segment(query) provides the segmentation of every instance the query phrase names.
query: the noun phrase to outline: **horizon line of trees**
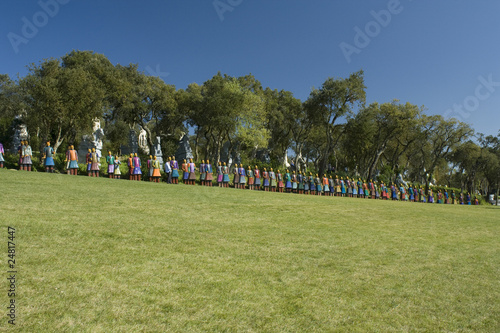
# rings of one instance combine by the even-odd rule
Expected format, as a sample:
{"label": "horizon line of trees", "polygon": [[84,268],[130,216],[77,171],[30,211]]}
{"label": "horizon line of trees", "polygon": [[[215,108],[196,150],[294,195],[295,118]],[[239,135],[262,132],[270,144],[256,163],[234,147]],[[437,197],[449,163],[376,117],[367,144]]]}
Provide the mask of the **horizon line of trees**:
{"label": "horizon line of trees", "polygon": [[104,55],[88,51],[72,51],[58,59],[53,58],[29,65],[27,74],[14,80],[7,75],[0,75],[0,142],[9,143],[13,134],[13,124],[21,122],[27,125],[33,148],[41,149],[47,140],[52,141],[55,150],[80,142],[83,135],[91,133],[92,120],[98,118],[104,121],[105,149],[115,151],[127,143],[130,129],[146,130],[149,146],[153,146],[153,137],[162,137],[162,147],[167,155],[175,153],[179,138],[185,133],[195,133],[190,137],[195,160],[208,159],[218,162],[224,153],[239,152],[245,161],[253,161],[263,153],[269,155],[274,164],[283,164],[290,151],[294,166],[312,168],[322,175],[333,167],[338,174],[392,180],[400,173],[406,179],[423,183],[435,179],[439,183],[472,191],[479,189],[490,192],[500,186],[500,136],[476,134],[469,124],[437,115],[426,115],[424,107],[396,100],[366,105],[366,89],[363,70],[351,74],[345,78],[327,78],[319,88],[313,88],[307,100],[301,101],[288,91],[266,88],[251,74],[239,77],[218,73],[202,84],[192,83],[185,89],[178,89],[157,77],[149,76],[139,70],[137,64],[113,65]]}

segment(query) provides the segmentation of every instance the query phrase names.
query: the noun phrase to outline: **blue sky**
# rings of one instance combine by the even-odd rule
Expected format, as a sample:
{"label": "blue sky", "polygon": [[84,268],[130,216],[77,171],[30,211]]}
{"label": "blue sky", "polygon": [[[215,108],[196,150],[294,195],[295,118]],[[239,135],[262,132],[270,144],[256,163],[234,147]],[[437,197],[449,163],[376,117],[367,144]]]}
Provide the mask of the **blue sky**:
{"label": "blue sky", "polygon": [[25,1],[3,0],[0,7],[0,73],[6,73],[13,77],[26,75],[26,65],[51,57],[59,57],[73,50],[92,50],[105,55],[115,64],[137,63],[144,72],[160,76],[168,83],[184,89],[191,82],[202,83],[220,71],[236,77],[251,73],[266,87],[289,90],[304,101],[313,87],[319,87],[327,77],[344,77],[360,69],[364,70],[367,89],[367,102],[388,102],[394,99],[426,106],[427,113],[455,117],[472,125],[477,132],[496,135],[500,129],[500,61],[499,25],[500,1],[426,1],[422,0],[358,1],[271,1],[255,0],[155,1],[105,1],[55,0]]}

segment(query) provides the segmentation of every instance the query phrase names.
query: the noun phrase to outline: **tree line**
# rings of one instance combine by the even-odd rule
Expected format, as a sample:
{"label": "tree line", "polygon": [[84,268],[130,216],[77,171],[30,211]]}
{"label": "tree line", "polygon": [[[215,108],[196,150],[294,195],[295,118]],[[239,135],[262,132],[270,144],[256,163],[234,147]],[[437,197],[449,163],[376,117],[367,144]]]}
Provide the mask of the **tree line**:
{"label": "tree line", "polygon": [[51,141],[56,151],[70,144],[77,145],[84,134],[90,134],[93,118],[103,119],[106,138],[105,149],[115,151],[127,144],[129,129],[144,129],[151,147],[155,136],[163,137],[162,144],[165,154],[172,155],[176,151],[179,138],[185,133],[191,133],[191,142],[195,160],[207,159],[218,161],[224,153],[238,152],[244,161],[251,163],[263,154],[268,156],[274,165],[283,165],[286,156],[291,156],[291,162],[298,168],[314,169],[320,174],[333,170],[338,174],[390,181],[401,173],[405,179],[422,183],[434,181],[471,191],[478,189],[491,192],[500,185],[500,136],[486,136],[475,132],[469,124],[437,115],[426,115],[424,107],[396,100],[366,105],[366,89],[363,70],[351,74],[345,78],[327,78],[319,88],[313,88],[305,101],[296,98],[289,91],[266,88],[251,74],[239,78],[219,73],[202,84],[192,83],[185,89],[178,89],[157,77],[147,75],[139,70],[137,64],[113,65],[106,56],[89,51],[73,51],[60,58],[45,59],[38,63],[29,65],[27,74],[14,80],[7,75],[0,75],[0,139],[6,146],[12,138],[14,125],[18,122],[26,123],[33,147],[41,149],[47,140]]}

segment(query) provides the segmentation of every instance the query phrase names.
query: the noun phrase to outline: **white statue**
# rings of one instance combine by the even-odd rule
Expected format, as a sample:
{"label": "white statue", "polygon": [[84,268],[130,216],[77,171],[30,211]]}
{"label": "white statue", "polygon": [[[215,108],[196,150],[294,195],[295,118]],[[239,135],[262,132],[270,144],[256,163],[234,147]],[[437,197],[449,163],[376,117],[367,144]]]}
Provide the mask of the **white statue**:
{"label": "white statue", "polygon": [[28,134],[26,125],[22,124],[19,127],[19,136],[21,140],[28,140]]}
{"label": "white statue", "polygon": [[138,143],[139,147],[147,154],[149,154],[150,150],[148,146],[147,139],[147,132],[143,129],[142,128],[139,134],[138,141]]}
{"label": "white statue", "polygon": [[103,146],[103,144],[102,140],[104,136],[104,132],[102,128],[101,129],[100,120],[96,117],[93,121],[93,140],[92,142],[94,147],[100,152]]}

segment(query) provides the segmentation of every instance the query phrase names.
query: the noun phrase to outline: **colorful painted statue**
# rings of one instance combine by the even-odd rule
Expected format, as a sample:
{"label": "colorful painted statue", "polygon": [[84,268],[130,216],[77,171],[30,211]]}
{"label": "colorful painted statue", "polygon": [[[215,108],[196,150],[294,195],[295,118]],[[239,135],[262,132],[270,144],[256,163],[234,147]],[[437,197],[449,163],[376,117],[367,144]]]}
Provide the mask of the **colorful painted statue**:
{"label": "colorful painted statue", "polygon": [[239,171],[238,169],[239,175],[239,181],[240,187],[241,189],[245,189],[246,185],[246,172],[243,166],[243,164],[240,164]]}
{"label": "colorful painted statue", "polygon": [[160,169],[160,162],[158,161],[156,156],[154,156],[152,161],[153,175],[152,173],[153,182],[158,183],[160,183],[161,174]]}
{"label": "colorful painted statue", "polygon": [[189,167],[189,182],[191,185],[195,185],[196,179],[195,173],[196,169],[195,163],[194,163],[192,158],[190,158]]}
{"label": "colorful painted statue", "polygon": [[223,187],[223,171],[222,164],[219,160],[217,167],[217,182],[219,187]]}
{"label": "colorful painted statue", "polygon": [[263,183],[264,191],[269,191],[270,182],[269,179],[269,174],[266,168],[264,168],[263,171]]}
{"label": "colorful painted statue", "polygon": [[325,173],[322,178],[322,182],[324,194],[326,196],[330,196],[330,190],[328,177],[327,177]]}
{"label": "colorful painted statue", "polygon": [[335,180],[336,196],[341,196],[342,192],[341,184],[339,179],[338,176],[339,175],[336,175]]}
{"label": "colorful painted statue", "polygon": [[127,161],[128,170],[129,176],[129,180],[135,180],[134,171],[134,162],[133,158],[134,158],[133,154],[131,153]]}
{"label": "colorful painted statue", "polygon": [[44,147],[43,153],[44,165],[47,173],[48,172],[53,173],[54,171],[54,162],[53,157],[54,151],[52,147],[50,145],[50,141],[47,141],[46,146],[47,147]]}
{"label": "colorful painted statue", "polygon": [[239,188],[239,183],[240,185],[239,178],[239,168],[238,164],[235,164],[233,171],[233,184],[235,189]]}
{"label": "colorful painted statue", "polygon": [[0,143],[0,168],[3,168],[4,166],[5,158],[4,160],[3,154],[5,154],[4,148],[2,143]]}
{"label": "colorful painted statue", "polygon": [[70,175],[77,175],[79,166],[78,165],[78,154],[73,145],[70,145],[66,155],[66,160],[68,163],[68,170]]}
{"label": "colorful painted statue", "polygon": [[24,156],[25,144],[24,140],[22,141],[21,141],[19,146],[18,148],[18,152],[19,156],[18,163],[19,170],[24,170],[23,157]]}
{"label": "colorful painted statue", "polygon": [[292,178],[290,173],[288,169],[287,169],[285,174],[284,177],[284,183],[286,190],[287,193],[290,193],[292,190]]}
{"label": "colorful painted statue", "polygon": [[92,150],[90,149],[88,149],[88,151],[86,155],[86,158],[87,174],[89,177],[92,176],[92,172],[91,168],[92,164]]}
{"label": "colorful painted statue", "polygon": [[200,185],[204,186],[205,184],[206,176],[206,172],[205,167],[206,165],[204,160],[202,160],[199,167],[200,179]]}
{"label": "colorful painted statue", "polygon": [[363,182],[364,196],[365,198],[369,198],[369,192],[368,185],[365,179]]}
{"label": "colorful painted statue", "polygon": [[303,179],[304,185],[303,184],[304,190],[304,194],[310,194],[309,179],[309,178],[306,173],[305,171],[303,175]]}
{"label": "colorful painted statue", "polygon": [[346,176],[346,179],[344,181],[346,193],[347,198],[348,197],[352,197],[352,194],[351,183],[348,176],[347,178]]}
{"label": "colorful painted statue", "polygon": [[428,203],[434,203],[434,196],[432,188],[430,188],[429,191],[428,199]]}
{"label": "colorful painted statue", "polygon": [[172,183],[174,184],[178,184],[179,172],[179,166],[175,156],[172,156],[172,159],[170,164],[172,171],[171,178],[172,176]]}
{"label": "colorful painted statue", "polygon": [[148,171],[148,180],[151,182],[153,179],[153,175],[154,169],[152,163],[153,165],[153,156],[151,155],[149,155],[149,159],[147,161],[147,166],[146,164]]}
{"label": "colorful painted statue", "polygon": [[269,172],[270,184],[271,190],[272,192],[276,192],[277,181],[276,180],[276,175],[272,167]]}
{"label": "colorful painted statue", "polygon": [[299,194],[303,194],[304,192],[304,178],[302,172],[299,172],[297,176],[297,189]]}
{"label": "colorful painted statue", "polygon": [[406,195],[405,197],[406,192],[404,186],[401,184],[399,189],[400,193],[400,200],[402,201],[406,200]]}
{"label": "colorful painted statue", "polygon": [[295,171],[293,171],[291,175],[291,179],[292,191],[293,193],[297,193],[298,184],[297,183],[297,176]]}
{"label": "colorful painted statue", "polygon": [[205,171],[206,175],[205,180],[206,181],[205,184],[207,186],[212,187],[213,183],[213,170],[212,165],[211,165],[209,160],[207,160],[205,166]]}
{"label": "colorful painted statue", "polygon": [[32,149],[28,142],[29,141],[25,141],[25,145],[23,153],[23,160],[24,170],[29,171],[33,170],[32,169]]}
{"label": "colorful painted statue", "polygon": [[189,184],[189,165],[186,160],[185,158],[183,161],[183,165],[182,163],[181,168],[183,172],[183,183],[185,184]]}
{"label": "colorful painted statue", "polygon": [[393,201],[396,200],[398,200],[398,197],[397,190],[394,184],[391,184],[390,188],[391,190],[391,197]]}
{"label": "colorful painted statue", "polygon": [[260,171],[256,165],[253,171],[254,177],[255,178],[254,183],[254,189],[259,190],[261,185],[261,176]]}
{"label": "colorful painted statue", "polygon": [[172,160],[170,155],[164,164],[164,171],[166,175],[167,180],[167,184],[172,184],[172,168],[171,164]]}
{"label": "colorful painted statue", "polygon": [[229,186],[230,179],[229,178],[229,168],[224,161],[222,169],[223,175],[223,187],[228,188]]}
{"label": "colorful painted statue", "polygon": [[318,174],[316,174],[316,177],[314,179],[316,187],[316,194],[319,196],[323,195],[322,194],[323,189],[321,180]]}
{"label": "colorful painted statue", "polygon": [[118,155],[115,155],[114,164],[114,179],[120,179],[121,175],[120,167],[121,163],[121,161],[119,159]]}
{"label": "colorful painted statue", "polygon": [[112,155],[111,151],[108,151],[108,155],[106,157],[106,162],[108,165],[107,171],[108,173],[108,177],[110,178],[114,178],[115,159],[116,158]]}
{"label": "colorful painted statue", "polygon": [[91,166],[92,176],[95,177],[99,177],[99,165],[100,157],[95,148],[92,148],[91,162],[92,160]]}
{"label": "colorful painted statue", "polygon": [[247,173],[248,183],[249,190],[253,190],[254,188],[254,174],[250,166],[251,165],[249,165],[246,172]]}
{"label": "colorful painted statue", "polygon": [[278,192],[282,193],[284,188],[283,176],[280,171],[281,170],[277,170],[276,176],[277,182],[277,184]]}
{"label": "colorful painted statue", "polygon": [[316,184],[314,182],[314,177],[312,173],[310,171],[309,174],[309,194],[314,195],[316,191]]}
{"label": "colorful painted statue", "polygon": [[372,179],[371,178],[369,184],[370,196],[371,194],[371,199],[375,199],[375,187]]}
{"label": "colorful painted statue", "polygon": [[329,194],[330,196],[334,196],[335,194],[335,182],[331,175],[330,176],[328,180],[328,183],[330,192]]}
{"label": "colorful painted statue", "polygon": [[141,168],[142,164],[140,159],[137,155],[137,153],[135,153],[133,159],[133,180],[140,181],[141,181],[142,172]]}

